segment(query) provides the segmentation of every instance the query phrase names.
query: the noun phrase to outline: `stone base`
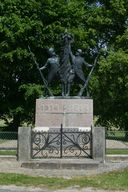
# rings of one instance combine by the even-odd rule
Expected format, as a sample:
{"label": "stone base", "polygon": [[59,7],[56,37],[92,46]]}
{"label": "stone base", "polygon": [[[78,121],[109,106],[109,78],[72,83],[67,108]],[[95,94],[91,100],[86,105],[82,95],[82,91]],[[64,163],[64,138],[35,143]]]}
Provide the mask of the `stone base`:
{"label": "stone base", "polygon": [[95,161],[91,159],[42,159],[40,160],[25,162],[22,163],[21,167],[35,169],[48,169],[50,170],[55,169],[59,170],[59,169],[63,170],[61,169],[76,170],[94,170],[98,168],[99,164],[99,162],[97,161]]}
{"label": "stone base", "polygon": [[79,99],[73,98],[64,99],[58,98],[42,98],[36,100],[36,112],[35,123],[35,127],[45,127],[56,128],[60,128],[61,124],[62,124],[64,128],[68,128],[87,127],[91,127],[92,124],[93,126],[93,101],[92,99],[80,98]]}

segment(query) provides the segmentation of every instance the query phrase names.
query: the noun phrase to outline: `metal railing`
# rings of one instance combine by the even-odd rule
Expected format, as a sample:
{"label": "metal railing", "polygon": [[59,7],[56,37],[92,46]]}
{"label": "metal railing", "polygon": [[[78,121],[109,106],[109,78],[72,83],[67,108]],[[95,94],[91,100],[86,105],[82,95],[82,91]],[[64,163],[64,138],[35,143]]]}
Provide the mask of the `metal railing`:
{"label": "metal railing", "polygon": [[117,130],[113,131],[106,131],[106,153],[111,154],[127,154],[128,156],[128,131],[124,131]]}
{"label": "metal railing", "polygon": [[86,157],[91,158],[91,148],[92,136],[91,131],[85,131],[73,130],[73,128],[67,128],[69,129],[63,128],[62,127],[57,129],[57,127],[53,132],[52,130],[48,131],[44,131],[40,132],[36,131],[32,131],[32,138],[31,142],[32,146],[31,145],[32,153],[32,158],[83,158],[81,157],[85,158]]}
{"label": "metal railing", "polygon": [[0,150],[17,150],[17,146],[18,134],[17,132],[2,132],[4,131],[0,132]]}

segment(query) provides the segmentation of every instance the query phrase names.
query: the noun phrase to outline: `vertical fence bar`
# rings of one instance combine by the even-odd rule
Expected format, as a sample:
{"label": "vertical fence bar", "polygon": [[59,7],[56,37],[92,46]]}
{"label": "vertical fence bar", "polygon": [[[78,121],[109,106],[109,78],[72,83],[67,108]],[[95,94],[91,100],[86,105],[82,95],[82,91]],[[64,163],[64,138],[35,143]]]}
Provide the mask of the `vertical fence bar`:
{"label": "vertical fence bar", "polygon": [[93,128],[91,124],[90,137],[90,155],[91,159],[93,155],[92,152],[92,145],[93,145],[92,141],[93,135],[92,131],[94,130],[92,130]]}
{"label": "vertical fence bar", "polygon": [[33,130],[31,130],[31,158],[33,158],[33,149],[34,151],[33,146],[33,141],[34,143],[33,138],[33,133],[34,135]]}
{"label": "vertical fence bar", "polygon": [[63,132],[63,125],[61,123],[60,134],[60,158],[64,157],[63,156],[62,149],[63,151],[63,143],[62,138],[63,140],[63,134],[62,136]]}

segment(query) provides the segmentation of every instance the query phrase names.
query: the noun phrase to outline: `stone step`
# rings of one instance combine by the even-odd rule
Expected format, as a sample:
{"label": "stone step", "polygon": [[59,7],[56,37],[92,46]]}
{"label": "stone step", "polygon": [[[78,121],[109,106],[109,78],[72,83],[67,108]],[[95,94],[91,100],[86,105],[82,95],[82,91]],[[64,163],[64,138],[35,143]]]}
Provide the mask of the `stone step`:
{"label": "stone step", "polygon": [[128,161],[128,155],[116,154],[118,155],[114,154],[116,155],[106,155],[106,161]]}
{"label": "stone step", "polygon": [[99,164],[100,163],[91,159],[42,159],[40,160],[33,160],[25,162],[22,162],[21,167],[33,169],[63,169],[74,170],[72,169],[77,170],[93,170],[98,168]]}

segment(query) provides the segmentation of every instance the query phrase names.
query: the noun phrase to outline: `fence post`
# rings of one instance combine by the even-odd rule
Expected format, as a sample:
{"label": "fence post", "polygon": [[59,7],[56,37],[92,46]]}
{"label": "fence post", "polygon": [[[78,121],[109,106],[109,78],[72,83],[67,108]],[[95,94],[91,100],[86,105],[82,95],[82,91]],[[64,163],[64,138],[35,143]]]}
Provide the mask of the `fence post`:
{"label": "fence post", "polygon": [[97,160],[101,162],[105,162],[105,142],[106,144],[105,139],[105,128],[103,127],[93,127],[92,134],[92,158],[95,160]]}
{"label": "fence post", "polygon": [[31,159],[31,127],[19,127],[18,132],[18,160],[21,161],[27,161]]}

